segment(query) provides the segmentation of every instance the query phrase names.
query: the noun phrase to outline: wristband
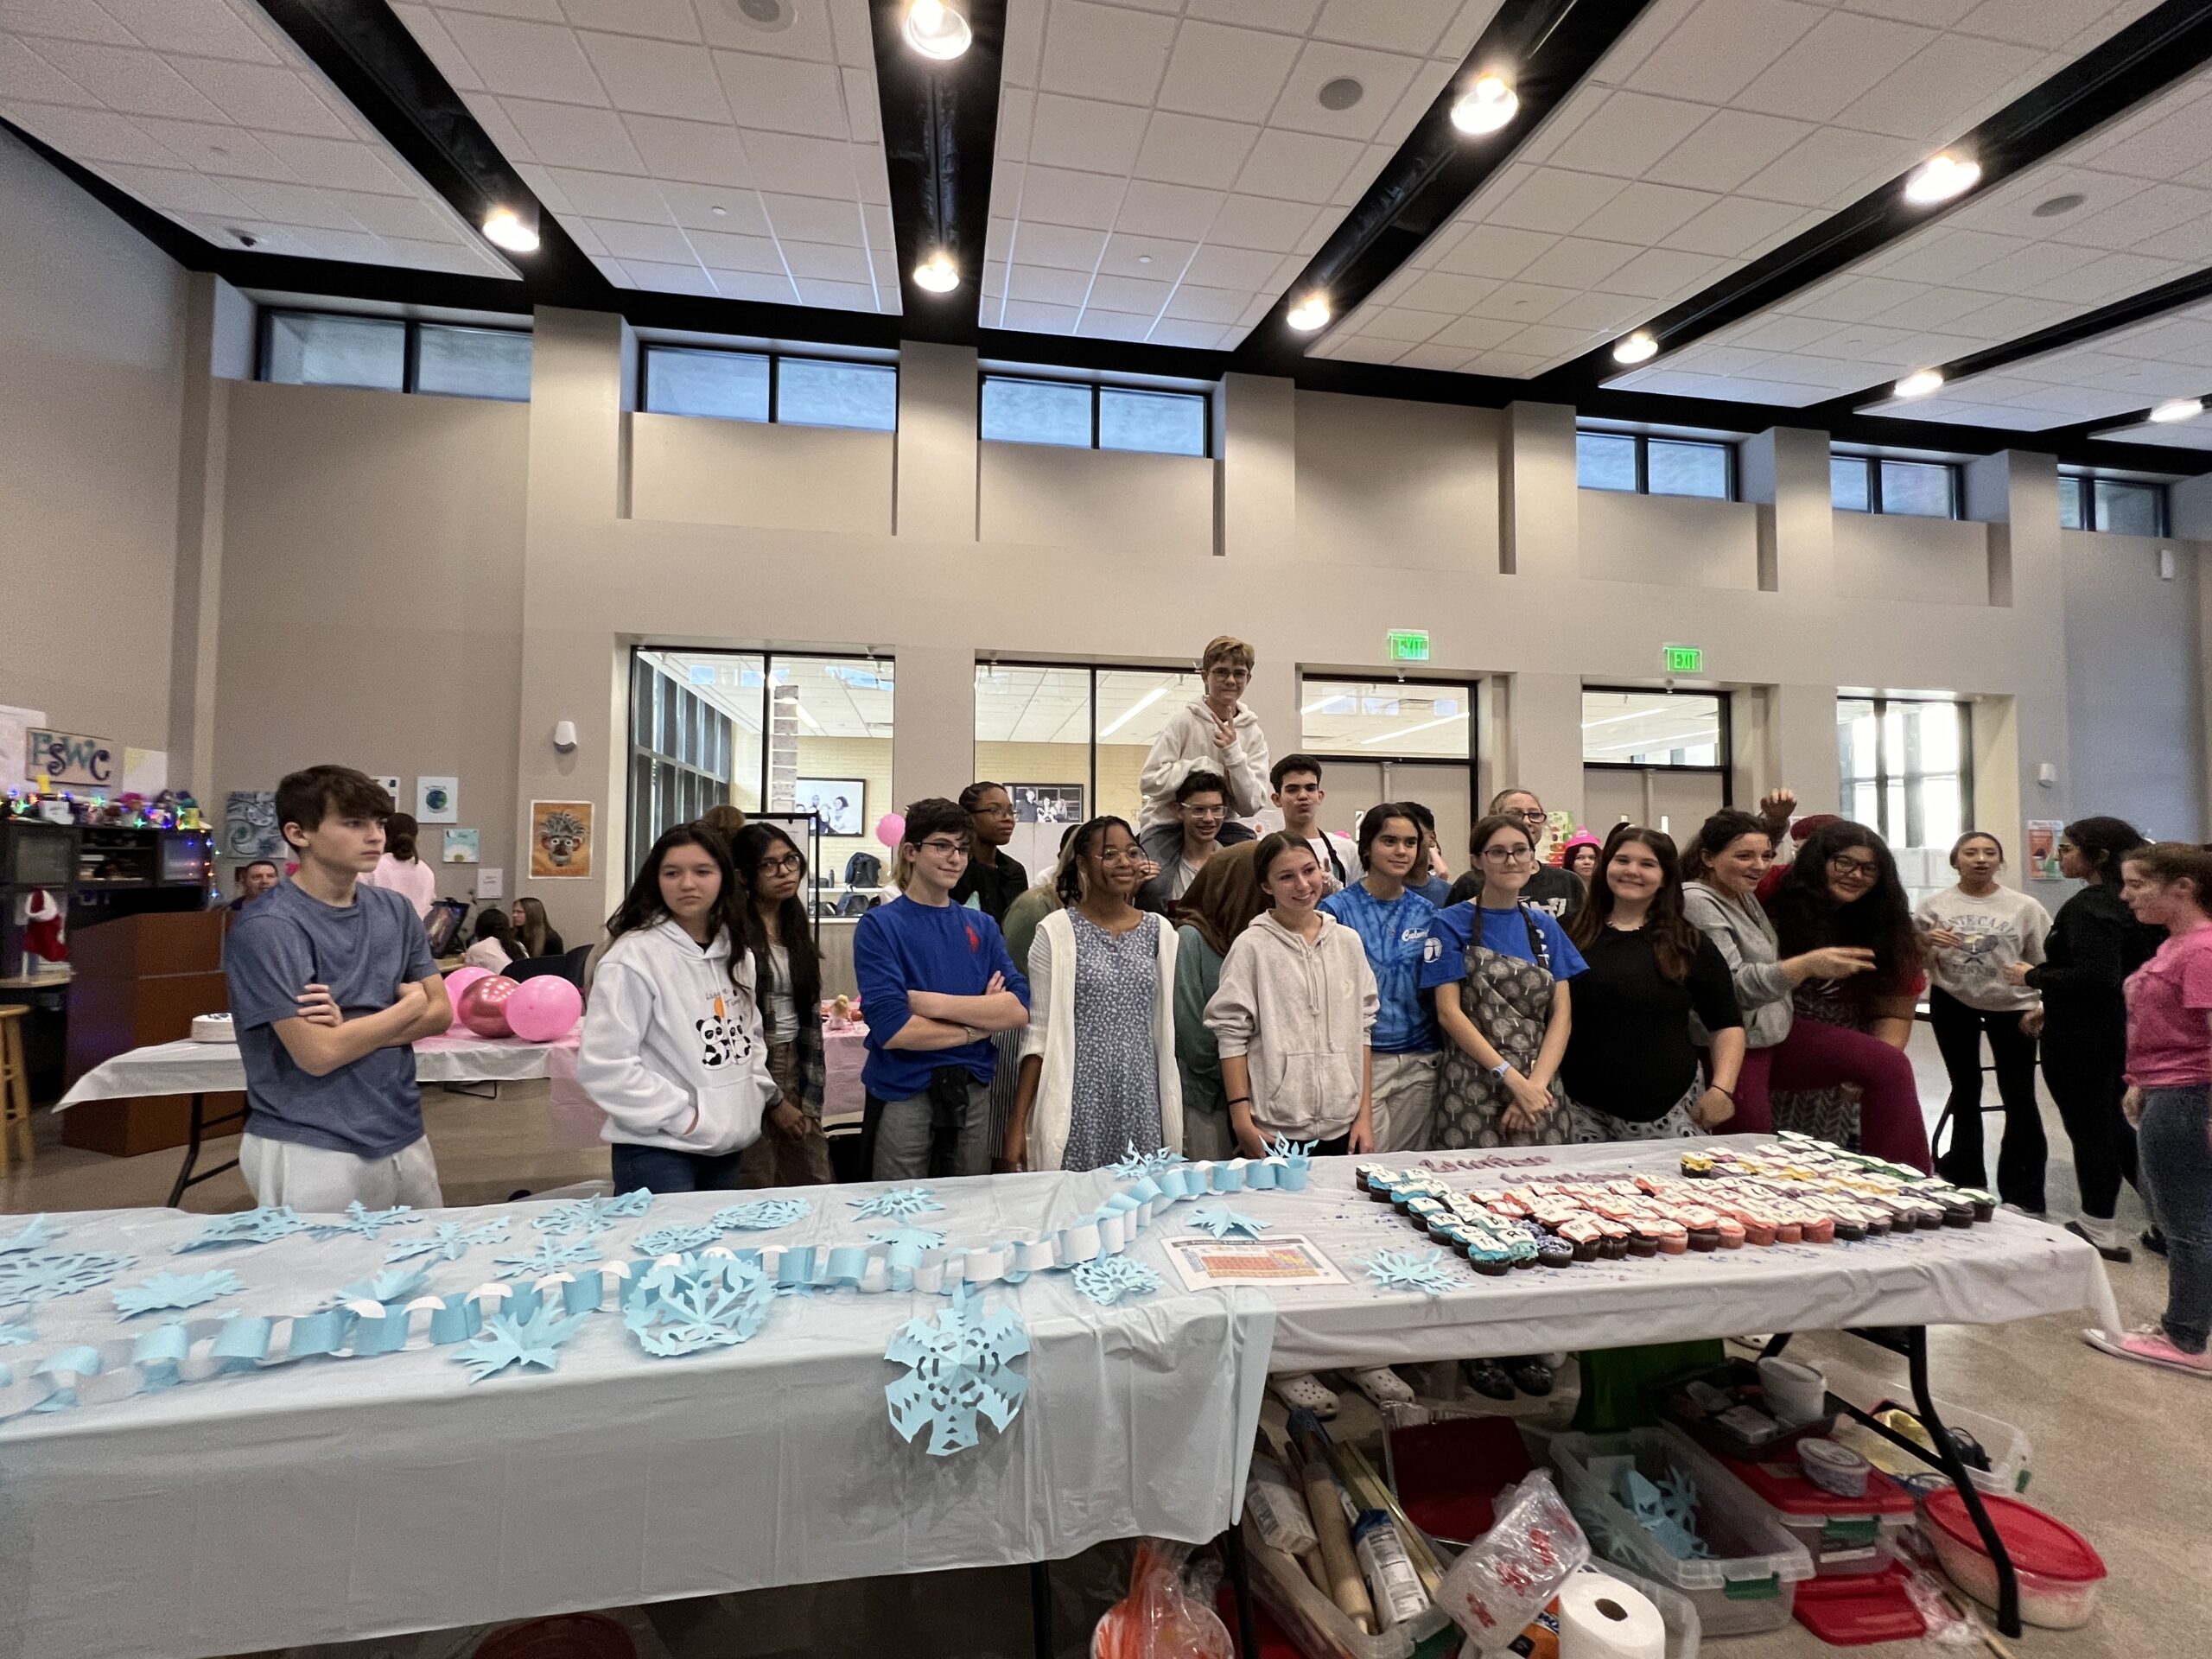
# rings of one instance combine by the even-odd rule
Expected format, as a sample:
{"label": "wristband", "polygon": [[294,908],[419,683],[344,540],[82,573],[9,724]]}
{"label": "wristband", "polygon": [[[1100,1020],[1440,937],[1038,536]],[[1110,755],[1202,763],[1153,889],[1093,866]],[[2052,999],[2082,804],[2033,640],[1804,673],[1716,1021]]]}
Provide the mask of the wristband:
{"label": "wristband", "polygon": [[1251,1096],[1230,1097],[1224,1103],[1230,1106],[1239,1104],[1244,1104],[1249,1106],[1251,1103]]}
{"label": "wristband", "polygon": [[1736,1097],[1732,1090],[1715,1083],[1708,1085],[1712,1091],[1719,1092],[1732,1103],[1735,1103]]}

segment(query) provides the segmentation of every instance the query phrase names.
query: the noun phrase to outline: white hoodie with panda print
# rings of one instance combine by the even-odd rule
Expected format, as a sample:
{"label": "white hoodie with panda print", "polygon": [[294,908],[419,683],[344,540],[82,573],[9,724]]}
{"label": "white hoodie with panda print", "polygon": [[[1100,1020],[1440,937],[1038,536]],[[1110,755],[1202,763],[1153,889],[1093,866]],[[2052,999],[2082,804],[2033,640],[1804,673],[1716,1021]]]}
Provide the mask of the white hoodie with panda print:
{"label": "white hoodie with panda print", "polygon": [[753,960],[745,954],[734,984],[730,970],[731,943],[726,929],[703,949],[671,919],[618,938],[600,962],[585,1015],[577,1061],[577,1081],[607,1116],[602,1140],[711,1155],[742,1148],[759,1140],[764,1113],[776,1098],[754,992]]}

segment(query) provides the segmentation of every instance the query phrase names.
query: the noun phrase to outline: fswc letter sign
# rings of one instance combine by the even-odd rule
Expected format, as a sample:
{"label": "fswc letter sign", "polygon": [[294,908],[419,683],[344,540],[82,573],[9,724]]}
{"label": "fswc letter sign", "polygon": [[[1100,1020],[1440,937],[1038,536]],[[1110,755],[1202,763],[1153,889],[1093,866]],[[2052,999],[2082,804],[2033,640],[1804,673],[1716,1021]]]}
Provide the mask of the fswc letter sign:
{"label": "fswc letter sign", "polygon": [[105,739],[32,728],[26,732],[26,769],[28,780],[48,785],[109,788],[115,784],[118,767],[112,747]]}

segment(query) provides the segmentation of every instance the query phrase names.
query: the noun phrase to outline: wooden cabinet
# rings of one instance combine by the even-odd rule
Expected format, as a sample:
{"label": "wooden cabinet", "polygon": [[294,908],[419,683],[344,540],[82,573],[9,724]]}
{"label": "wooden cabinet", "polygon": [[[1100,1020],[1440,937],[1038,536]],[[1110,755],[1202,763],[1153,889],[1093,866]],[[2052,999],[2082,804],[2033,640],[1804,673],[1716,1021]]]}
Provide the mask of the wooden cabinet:
{"label": "wooden cabinet", "polygon": [[[66,1080],[72,1083],[101,1062],[133,1048],[186,1039],[195,1015],[228,1010],[221,947],[231,912],[218,910],[130,915],[86,927],[72,934]],[[63,1116],[63,1141],[69,1145],[124,1157],[181,1145],[188,1139],[191,1103],[183,1096],[121,1098],[72,1107]],[[206,1113],[212,1118],[238,1109],[244,1097],[232,1092],[208,1096]]]}

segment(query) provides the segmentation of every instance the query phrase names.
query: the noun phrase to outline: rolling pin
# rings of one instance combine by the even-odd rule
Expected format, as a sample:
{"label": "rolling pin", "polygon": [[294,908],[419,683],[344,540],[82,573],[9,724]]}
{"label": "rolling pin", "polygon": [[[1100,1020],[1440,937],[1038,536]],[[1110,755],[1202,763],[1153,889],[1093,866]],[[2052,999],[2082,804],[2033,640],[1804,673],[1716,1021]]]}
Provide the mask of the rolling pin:
{"label": "rolling pin", "polygon": [[1298,1452],[1304,1487],[1332,1599],[1363,1633],[1373,1634],[1376,1627],[1373,1608],[1351,1545],[1343,1502],[1331,1468],[1325,1440],[1315,1416],[1302,1410],[1291,1415],[1292,1440]]}

